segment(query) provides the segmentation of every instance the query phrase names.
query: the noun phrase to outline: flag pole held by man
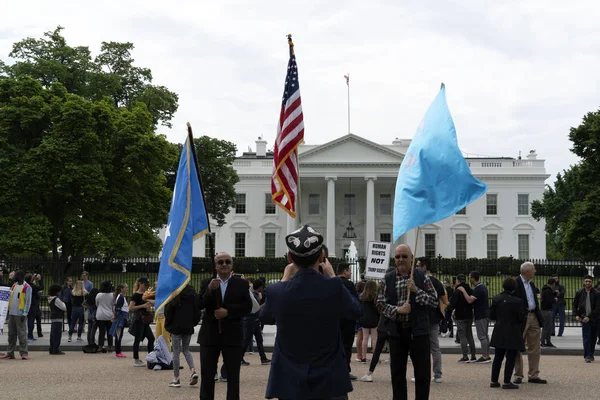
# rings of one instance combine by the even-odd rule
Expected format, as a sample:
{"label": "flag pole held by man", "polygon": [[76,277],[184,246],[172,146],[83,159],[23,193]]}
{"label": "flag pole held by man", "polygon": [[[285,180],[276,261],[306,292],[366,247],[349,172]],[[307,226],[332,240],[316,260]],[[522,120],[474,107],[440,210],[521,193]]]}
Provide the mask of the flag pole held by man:
{"label": "flag pole held by man", "polygon": [[[485,193],[487,186],[472,175],[469,167],[458,147],[455,128],[447,104],[444,84],[427,111],[408,149],[399,171],[396,186],[393,220],[393,234],[395,243],[405,233],[424,224],[434,223],[452,215]],[[416,400],[429,399],[431,376],[429,310],[438,306],[437,293],[430,279],[419,269],[414,268],[414,255],[408,245],[402,244],[395,249],[395,269],[387,274],[380,284],[377,306],[386,319],[390,349],[390,365],[394,398],[407,398],[406,366],[409,353],[414,367]],[[441,382],[441,375],[436,382]]]}
{"label": "flag pole held by man", "polygon": [[193,244],[194,240],[209,232],[208,217],[198,171],[192,134],[188,124],[188,136],[183,147],[177,174],[164,242],[158,277],[158,286],[156,296],[155,309],[157,315],[176,296],[187,286],[190,281],[192,266]]}

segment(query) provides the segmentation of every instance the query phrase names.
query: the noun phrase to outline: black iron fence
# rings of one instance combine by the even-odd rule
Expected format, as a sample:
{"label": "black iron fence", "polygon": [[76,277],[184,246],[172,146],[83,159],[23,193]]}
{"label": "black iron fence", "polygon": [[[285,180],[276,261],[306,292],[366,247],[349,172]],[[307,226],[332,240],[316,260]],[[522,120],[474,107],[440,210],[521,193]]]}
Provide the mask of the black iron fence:
{"label": "black iron fence", "polygon": [[[67,278],[80,279],[82,271],[87,271],[90,279],[97,288],[102,281],[110,280],[115,286],[124,282],[131,288],[140,276],[147,276],[152,284],[156,281],[160,263],[158,258],[145,257],[111,261],[87,258],[77,262],[50,261],[33,258],[12,258],[0,260],[0,266],[5,272],[4,281],[8,278],[8,272],[18,270],[41,274],[44,287],[41,306],[43,323],[49,323],[49,318],[46,297],[48,287],[53,283],[64,284]],[[520,266],[524,261],[508,257],[497,259],[450,259],[439,257],[432,260],[432,269],[436,277],[441,280],[447,279],[476,270],[481,274],[481,282],[485,284],[491,297],[502,291],[502,282],[506,277],[518,275]],[[534,280],[537,287],[541,289],[552,276],[558,274],[561,283],[565,288],[565,295],[567,315],[566,321],[568,326],[578,325],[570,316],[573,296],[583,286],[583,276],[588,275],[596,276],[600,282],[600,263],[577,261],[530,260],[536,265],[536,276]],[[287,263],[284,257],[275,258],[249,257],[247,258],[234,258],[234,273],[250,278],[264,278],[268,285],[279,280]],[[199,290],[201,280],[212,277],[212,264],[208,258],[193,258],[191,284]],[[358,266],[358,270],[365,271],[365,258],[350,261]],[[331,259],[332,265],[349,261],[342,259]],[[392,259],[389,266],[393,265]]]}

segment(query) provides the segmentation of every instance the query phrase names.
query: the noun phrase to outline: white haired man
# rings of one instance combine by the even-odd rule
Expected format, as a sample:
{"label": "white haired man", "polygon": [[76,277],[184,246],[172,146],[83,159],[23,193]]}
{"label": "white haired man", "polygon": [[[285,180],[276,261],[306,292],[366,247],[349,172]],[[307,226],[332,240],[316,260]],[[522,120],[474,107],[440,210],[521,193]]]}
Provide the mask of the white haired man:
{"label": "white haired man", "polygon": [[[517,285],[514,295],[522,299],[525,303],[528,312],[524,325],[522,328],[524,340],[527,347],[528,367],[528,383],[546,384],[547,381],[539,377],[539,369],[541,350],[541,328],[543,325],[543,319],[536,295],[536,288],[532,281],[536,271],[534,263],[526,262],[520,266],[520,276],[516,279]],[[515,368],[515,376],[514,383],[518,384],[522,383],[524,376],[522,354],[519,352],[516,359]]]}

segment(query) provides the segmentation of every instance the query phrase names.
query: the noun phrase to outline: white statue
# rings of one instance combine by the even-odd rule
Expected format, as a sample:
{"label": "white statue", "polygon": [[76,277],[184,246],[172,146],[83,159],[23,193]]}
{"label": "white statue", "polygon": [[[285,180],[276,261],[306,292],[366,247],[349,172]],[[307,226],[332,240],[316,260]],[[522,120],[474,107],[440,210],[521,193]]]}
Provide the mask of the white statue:
{"label": "white statue", "polygon": [[352,273],[351,281],[357,282],[360,278],[360,266],[358,262],[358,252],[354,241],[351,242],[345,257],[347,262],[349,263]]}

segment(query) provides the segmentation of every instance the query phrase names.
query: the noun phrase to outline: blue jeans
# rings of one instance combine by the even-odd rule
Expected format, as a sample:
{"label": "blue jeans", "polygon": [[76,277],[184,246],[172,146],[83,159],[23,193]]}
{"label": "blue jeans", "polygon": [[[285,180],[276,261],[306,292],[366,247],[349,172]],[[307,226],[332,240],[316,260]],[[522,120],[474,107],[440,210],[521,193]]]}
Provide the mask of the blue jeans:
{"label": "blue jeans", "polygon": [[596,323],[592,322],[582,323],[582,333],[584,353],[584,358],[590,358],[594,357],[595,347],[596,346],[597,328]]}
{"label": "blue jeans", "polygon": [[78,323],[78,329],[77,333],[79,339],[81,336],[83,331],[84,325],[84,307],[73,307],[72,309],[70,325],[69,326],[69,337],[73,335],[75,324]]}
{"label": "blue jeans", "polygon": [[553,304],[552,315],[552,335],[556,334],[555,333],[555,320],[557,313],[559,317],[559,330],[558,335],[562,335],[564,331],[565,323],[565,304],[557,305],[556,303],[554,306]]}

